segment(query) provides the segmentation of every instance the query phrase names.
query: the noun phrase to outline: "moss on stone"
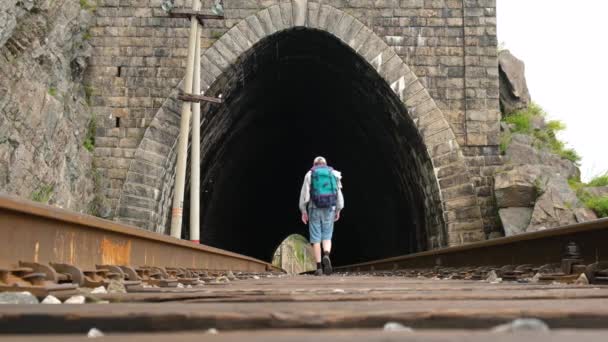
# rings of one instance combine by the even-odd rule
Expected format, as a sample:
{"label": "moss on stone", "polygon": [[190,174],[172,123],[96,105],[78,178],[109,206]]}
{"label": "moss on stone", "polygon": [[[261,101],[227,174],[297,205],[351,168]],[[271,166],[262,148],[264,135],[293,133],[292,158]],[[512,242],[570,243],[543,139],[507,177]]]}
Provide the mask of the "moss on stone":
{"label": "moss on stone", "polygon": [[103,212],[107,205],[105,196],[102,193],[102,176],[100,172],[94,162],[90,171],[90,176],[93,182],[93,186],[94,188],[93,192],[94,196],[92,200],[88,204],[87,210],[88,214],[99,217],[104,217]]}
{"label": "moss on stone", "polygon": [[88,125],[87,130],[83,144],[83,147],[89,151],[89,152],[93,152],[95,147],[96,122],[95,115],[93,115],[91,120],[90,120]]}
{"label": "moss on stone", "polygon": [[79,0],[80,6],[82,9],[90,11],[94,11],[96,8],[97,7],[95,3],[89,2],[89,0]]}
{"label": "moss on stone", "polygon": [[43,203],[48,203],[48,202],[52,196],[54,188],[54,184],[48,184],[42,183],[36,190],[32,192],[31,196],[30,196],[33,201]]}

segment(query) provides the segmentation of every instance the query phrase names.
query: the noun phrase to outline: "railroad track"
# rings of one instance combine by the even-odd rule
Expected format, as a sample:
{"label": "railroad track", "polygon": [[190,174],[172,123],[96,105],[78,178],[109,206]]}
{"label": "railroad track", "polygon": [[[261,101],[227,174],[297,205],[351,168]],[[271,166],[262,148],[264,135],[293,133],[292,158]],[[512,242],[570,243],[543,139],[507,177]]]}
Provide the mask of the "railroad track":
{"label": "railroad track", "polygon": [[[602,329],[608,329],[607,253],[608,219],[512,237],[341,267],[331,277],[290,276],[262,261],[209,247],[197,245],[107,221],[6,197],[0,197],[0,239],[5,245],[0,251],[0,290],[30,291],[40,300],[51,294],[63,300],[77,294],[87,303],[80,305],[0,305],[0,340],[55,341],[84,340],[91,328],[97,328],[116,341],[143,337],[148,341],[163,340],[177,336],[186,341],[195,340],[226,341],[246,338],[251,341],[308,340],[323,338],[334,340],[401,340],[408,338],[424,341],[495,339],[509,341],[522,338],[491,331],[493,327],[524,317],[535,317],[542,322],[523,321],[537,340],[603,340]],[[33,335],[53,333],[58,336]],[[548,325],[550,333],[542,332]],[[104,291],[90,291],[102,287]]]}
{"label": "railroad track", "polygon": [[0,196],[0,239],[4,246],[0,250],[0,291],[28,291],[39,297],[53,295],[62,298],[76,293],[78,287],[94,288],[101,286],[107,287],[111,281],[120,281],[128,288],[136,289],[145,286],[165,287],[194,286],[215,279],[232,275],[236,272],[241,278],[250,274],[283,271],[268,263],[249,257],[207,246],[196,244],[90,216],[75,213],[10,197]]}

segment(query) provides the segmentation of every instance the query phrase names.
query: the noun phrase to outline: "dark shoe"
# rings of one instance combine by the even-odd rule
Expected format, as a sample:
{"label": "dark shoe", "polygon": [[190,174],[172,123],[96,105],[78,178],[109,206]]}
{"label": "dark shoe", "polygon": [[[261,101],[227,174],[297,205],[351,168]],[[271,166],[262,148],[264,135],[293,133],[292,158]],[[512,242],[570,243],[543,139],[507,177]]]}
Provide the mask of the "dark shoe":
{"label": "dark shoe", "polygon": [[323,273],[326,275],[330,275],[333,271],[330,258],[329,259],[329,255],[324,255],[322,259]]}
{"label": "dark shoe", "polygon": [[315,276],[322,276],[323,274],[323,270],[321,269],[317,269],[314,273]]}

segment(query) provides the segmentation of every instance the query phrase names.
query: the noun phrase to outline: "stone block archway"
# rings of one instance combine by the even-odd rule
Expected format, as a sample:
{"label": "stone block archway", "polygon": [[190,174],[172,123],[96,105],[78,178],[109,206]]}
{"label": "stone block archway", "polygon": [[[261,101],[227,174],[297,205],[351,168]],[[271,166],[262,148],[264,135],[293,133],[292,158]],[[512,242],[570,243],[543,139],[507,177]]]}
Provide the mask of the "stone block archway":
{"label": "stone block archway", "polygon": [[[385,84],[402,108],[401,119],[414,129],[421,144],[410,153],[420,157],[416,159],[426,213],[425,230],[426,248],[454,245],[483,239],[483,223],[473,184],[470,178],[462,151],[448,122],[427,91],[416,76],[391,47],[356,18],[334,7],[306,1],[295,1],[274,5],[246,18],[234,26],[205,51],[201,59],[203,88],[209,88],[209,94],[226,93],[237,86],[235,80],[242,76],[252,56],[261,54],[262,48],[280,34],[296,29],[319,31],[332,37],[364,62]],[[172,193],[175,159],[174,149],[177,138],[179,122],[179,105],[173,92],[167,99],[148,128],[130,166],[115,217],[121,221],[159,232],[164,232],[168,222]],[[214,139],[212,134],[203,137],[202,142]]]}

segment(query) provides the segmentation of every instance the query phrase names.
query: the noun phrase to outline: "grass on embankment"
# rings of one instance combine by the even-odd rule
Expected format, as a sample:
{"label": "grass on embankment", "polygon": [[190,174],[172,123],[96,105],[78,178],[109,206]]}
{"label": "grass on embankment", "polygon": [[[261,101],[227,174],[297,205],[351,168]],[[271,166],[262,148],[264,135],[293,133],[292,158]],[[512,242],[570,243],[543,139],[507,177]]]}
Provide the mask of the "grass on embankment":
{"label": "grass on embankment", "polygon": [[564,142],[560,141],[557,137],[556,133],[563,130],[567,127],[563,123],[557,120],[551,120],[546,122],[544,127],[540,129],[534,129],[534,120],[537,118],[545,118],[546,114],[542,108],[533,102],[525,109],[508,114],[503,116],[502,120],[511,126],[510,133],[503,132],[501,139],[500,148],[503,154],[506,150],[511,141],[511,134],[516,133],[524,134],[534,137],[534,147],[541,149],[547,149],[563,158],[571,161],[578,165],[581,161],[581,157],[574,149],[566,147]]}
{"label": "grass on embankment", "polygon": [[570,186],[576,193],[578,197],[585,205],[585,206],[594,211],[599,218],[608,217],[608,196],[593,196],[588,192],[583,189],[586,187],[608,186],[608,172],[603,174],[595,177],[587,183],[584,183],[577,179],[569,179],[568,181]]}

